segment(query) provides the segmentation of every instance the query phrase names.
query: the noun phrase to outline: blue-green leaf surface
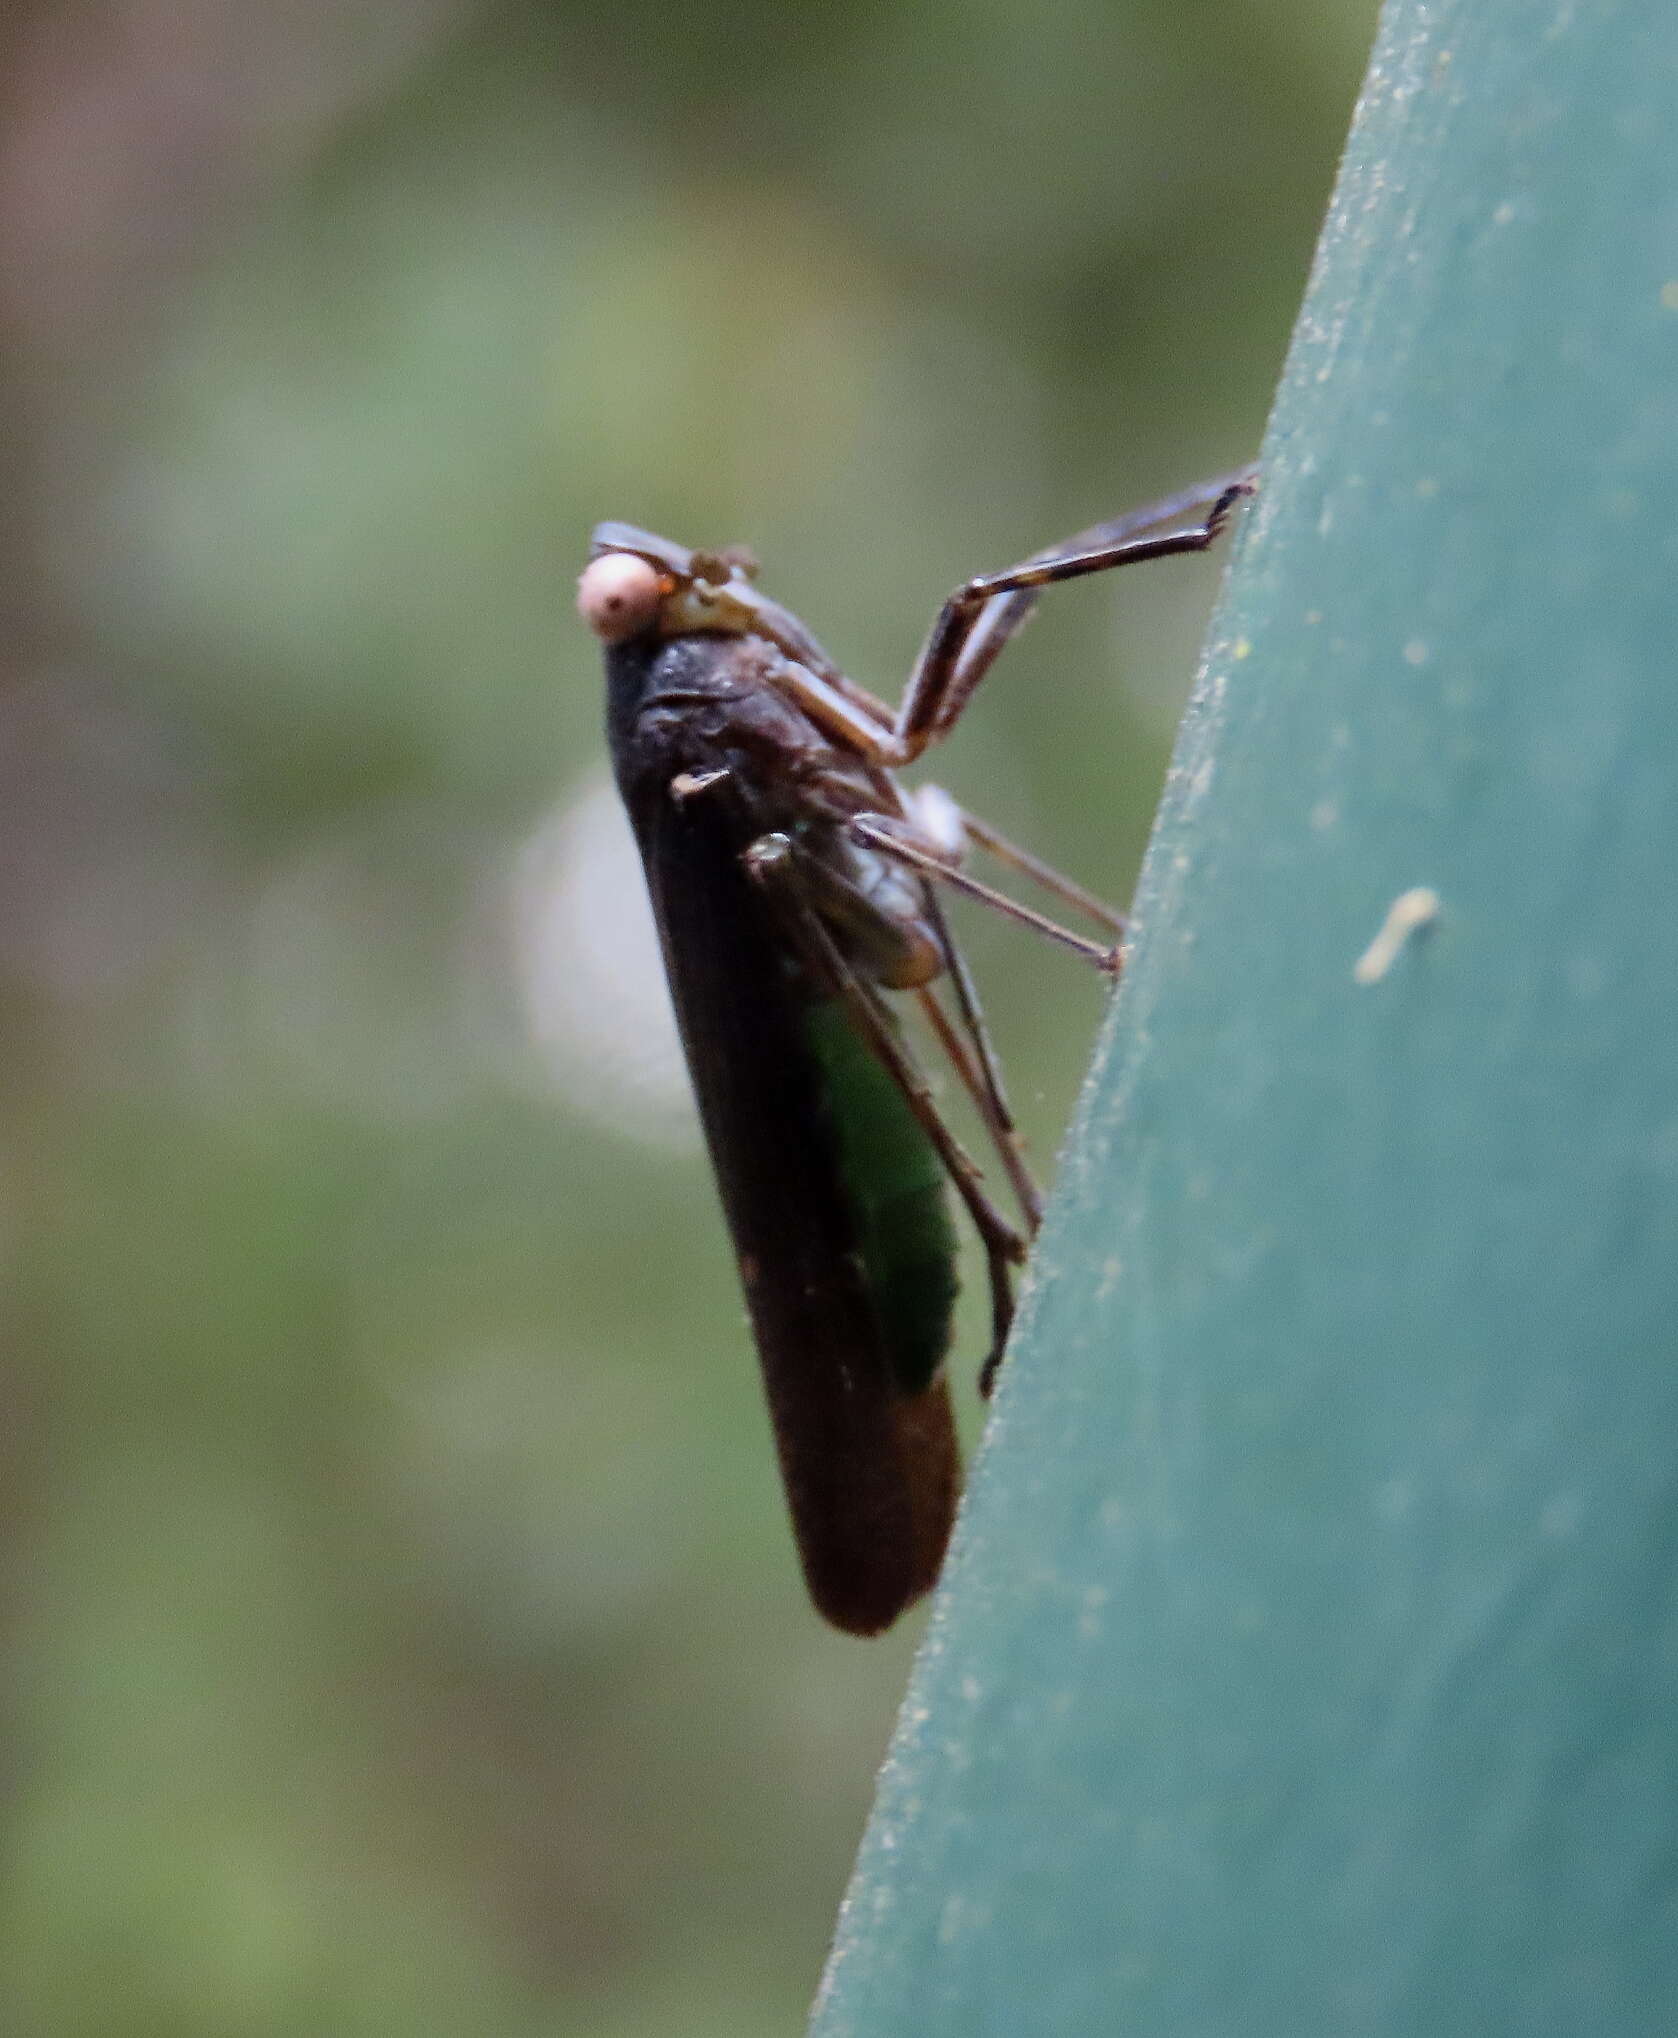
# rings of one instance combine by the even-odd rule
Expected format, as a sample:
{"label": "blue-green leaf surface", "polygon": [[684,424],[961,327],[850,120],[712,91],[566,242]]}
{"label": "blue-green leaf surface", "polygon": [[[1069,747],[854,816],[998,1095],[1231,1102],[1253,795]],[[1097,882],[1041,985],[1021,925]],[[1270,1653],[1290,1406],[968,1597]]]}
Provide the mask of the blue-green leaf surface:
{"label": "blue-green leaf surface", "polygon": [[[814,2025],[819,2036],[1258,2038],[1567,2038],[1670,2031],[1678,1993],[1678,28],[1663,6],[1394,0],[1386,19],[1267,446],[1265,496],[1249,515],[1143,879],[1135,954],[1103,1041],[943,1596],[890,1759]],[[1438,912],[1371,950],[1396,901],[1421,891]]]}

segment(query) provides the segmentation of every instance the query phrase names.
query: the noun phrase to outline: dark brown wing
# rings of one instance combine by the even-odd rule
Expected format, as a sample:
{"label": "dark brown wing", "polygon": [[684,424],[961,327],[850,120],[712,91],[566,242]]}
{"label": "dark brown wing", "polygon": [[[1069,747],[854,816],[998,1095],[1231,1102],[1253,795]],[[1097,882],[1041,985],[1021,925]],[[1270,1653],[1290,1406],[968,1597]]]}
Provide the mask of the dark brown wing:
{"label": "dark brown wing", "polygon": [[[948,1336],[948,1293],[929,1360],[904,1364],[896,1304],[882,1305],[877,1199],[858,1183],[856,1141],[846,1142],[846,1116],[859,1110],[856,1067],[841,1072],[814,1044],[812,987],[789,959],[739,861],[740,828],[727,801],[674,800],[668,786],[678,771],[704,768],[707,759],[684,745],[667,712],[657,732],[614,714],[614,761],[642,854],[679,1023],[753,1325],[800,1557],[813,1601],[834,1625],[862,1635],[884,1629],[937,1578],[959,1489],[959,1460],[946,1387],[934,1370]],[[649,651],[612,653],[612,684],[646,698],[649,662],[708,646],[725,658],[728,639],[700,639]],[[896,1110],[925,1144],[883,1070],[869,1059],[867,1113]],[[943,1277],[953,1293],[946,1245]]]}

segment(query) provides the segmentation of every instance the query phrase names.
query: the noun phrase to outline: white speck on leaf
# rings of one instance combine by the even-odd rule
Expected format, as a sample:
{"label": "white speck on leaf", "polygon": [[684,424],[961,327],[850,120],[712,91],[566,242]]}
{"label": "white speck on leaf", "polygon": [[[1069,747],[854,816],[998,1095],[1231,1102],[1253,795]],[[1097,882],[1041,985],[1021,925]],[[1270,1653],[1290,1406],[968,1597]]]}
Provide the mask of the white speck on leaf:
{"label": "white speck on leaf", "polygon": [[1442,907],[1438,893],[1428,887],[1413,887],[1394,900],[1378,933],[1354,965],[1352,974],[1355,982],[1365,986],[1376,984],[1388,974],[1407,942],[1419,931],[1437,918]]}

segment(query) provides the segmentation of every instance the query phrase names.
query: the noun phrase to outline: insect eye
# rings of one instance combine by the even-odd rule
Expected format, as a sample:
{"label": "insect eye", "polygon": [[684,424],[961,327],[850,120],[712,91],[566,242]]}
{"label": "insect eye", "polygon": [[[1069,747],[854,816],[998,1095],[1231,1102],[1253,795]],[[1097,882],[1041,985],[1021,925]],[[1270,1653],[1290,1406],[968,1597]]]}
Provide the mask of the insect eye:
{"label": "insect eye", "polygon": [[622,642],[653,625],[667,584],[654,566],[645,559],[628,552],[610,552],[590,562],[579,578],[577,601],[579,614],[597,636],[610,645]]}

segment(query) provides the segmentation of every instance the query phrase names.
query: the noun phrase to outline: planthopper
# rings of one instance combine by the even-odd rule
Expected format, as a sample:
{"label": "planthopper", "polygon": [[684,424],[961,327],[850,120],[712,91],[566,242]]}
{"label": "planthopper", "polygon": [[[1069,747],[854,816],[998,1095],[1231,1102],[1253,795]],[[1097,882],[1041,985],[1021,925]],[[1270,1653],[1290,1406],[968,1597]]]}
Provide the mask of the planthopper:
{"label": "planthopper", "polygon": [[[970,974],[947,929],[941,892],[974,895],[1116,976],[1123,918],[928,786],[906,788],[896,774],[950,733],[991,664],[1049,584],[1120,565],[1207,549],[1254,480],[1249,469],[1092,528],[1007,570],[968,581],[943,604],[895,711],[846,676],[799,620],[756,588],[754,563],[742,551],[696,552],[622,523],[599,524],[579,586],[578,609],[605,648],[608,736],[616,779],[640,850],[680,1031],[756,1340],[797,1547],[812,1600],[829,1622],[856,1635],[880,1632],[935,1582],[954,1516],[961,1470],[944,1370],[957,1286],[952,1186],[980,1237],[989,1273],[991,1341],[980,1384],[988,1395],[1013,1317],[1013,1282],[1041,1213]],[[900,1023],[894,999],[912,1001],[973,1107],[1016,1207],[1007,1215],[941,1112]],[[1098,929],[1087,937],[997,891],[966,868],[980,850]]]}

